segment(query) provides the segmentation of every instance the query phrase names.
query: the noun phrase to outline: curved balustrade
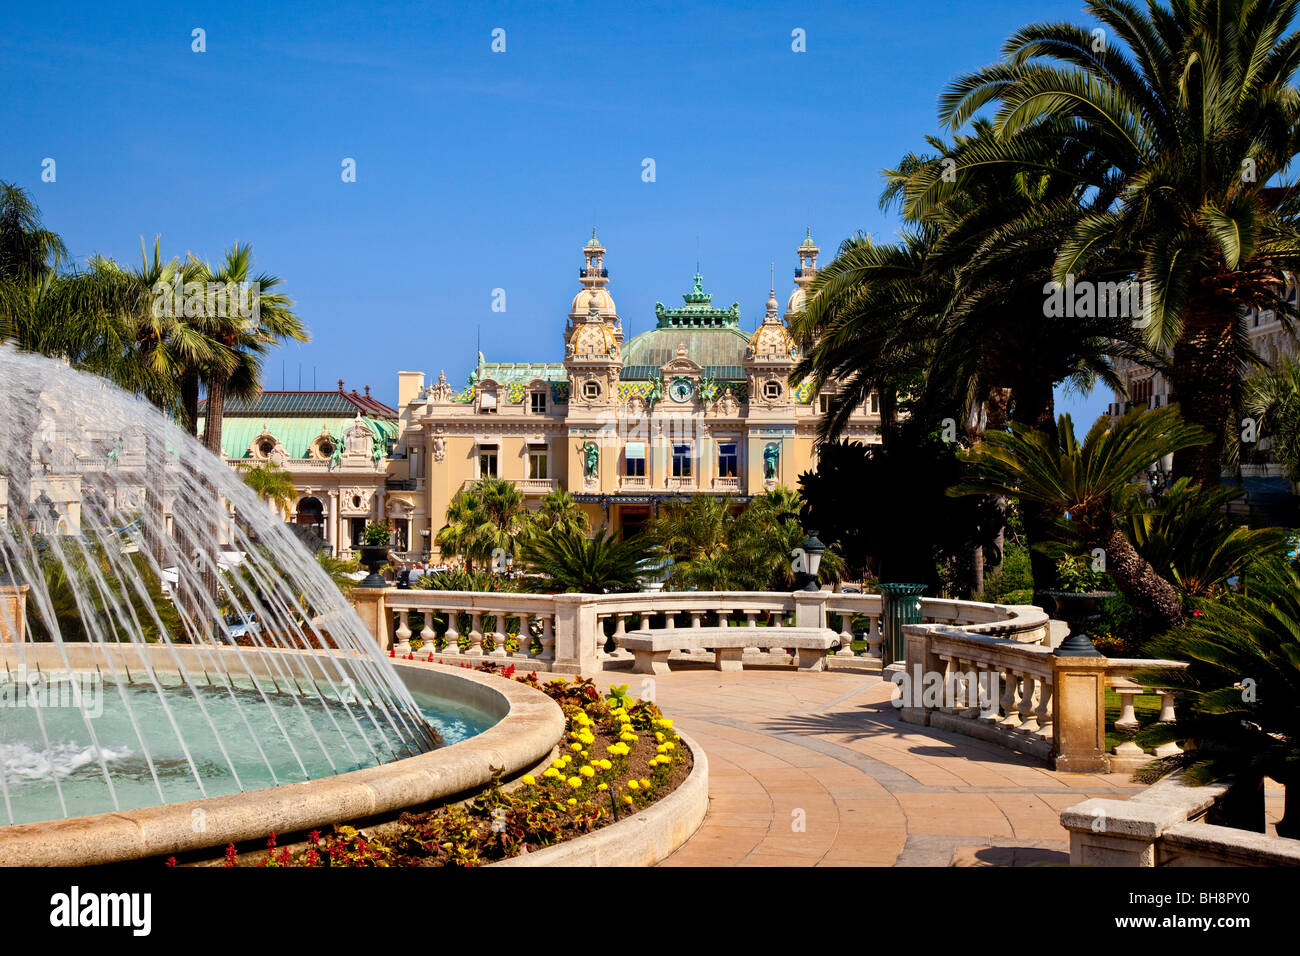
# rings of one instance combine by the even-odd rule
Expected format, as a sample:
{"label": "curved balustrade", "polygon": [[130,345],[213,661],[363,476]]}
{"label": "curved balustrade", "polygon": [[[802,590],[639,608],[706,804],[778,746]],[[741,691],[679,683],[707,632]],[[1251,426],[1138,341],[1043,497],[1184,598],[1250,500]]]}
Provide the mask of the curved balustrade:
{"label": "curved balustrade", "polygon": [[[1108,753],[1105,744],[1105,689],[1111,688],[1121,697],[1121,712],[1113,728],[1129,735],[1138,729],[1133,700],[1140,694],[1159,694],[1162,704],[1159,721],[1172,721],[1175,716],[1173,696],[1165,690],[1145,688],[1132,679],[1137,672],[1149,668],[1187,667],[1185,663],[1162,660],[1057,657],[1050,646],[976,632],[978,626],[957,628],[926,624],[905,626],[906,658],[890,677],[901,689],[896,701],[903,721],[943,728],[998,743],[1027,754],[1056,761],[1059,770],[1090,766],[1093,770],[1133,771],[1154,759],[1182,752],[1171,742],[1147,754],[1133,741],[1123,741]],[[1057,740],[1056,724],[1064,713],[1071,722],[1070,740]],[[1068,702],[1057,700],[1060,693],[1069,694]]]}

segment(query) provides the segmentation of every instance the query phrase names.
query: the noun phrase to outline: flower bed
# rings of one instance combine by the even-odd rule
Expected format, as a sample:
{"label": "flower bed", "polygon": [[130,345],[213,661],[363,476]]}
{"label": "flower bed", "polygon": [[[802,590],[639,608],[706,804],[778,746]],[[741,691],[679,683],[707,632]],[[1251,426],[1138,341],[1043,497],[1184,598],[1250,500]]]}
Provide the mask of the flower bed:
{"label": "flower bed", "polygon": [[503,788],[499,778],[470,801],[427,812],[403,814],[397,822],[367,833],[339,824],[330,835],[312,832],[305,847],[277,847],[274,833],[256,860],[241,861],[233,846],[227,849],[226,866],[475,866],[503,860],[591,832],[633,814],[672,792],[691,772],[694,758],[655,704],[627,696],[626,687],[616,687],[603,696],[589,679],[539,681],[536,673],[516,676],[512,665],[500,671],[489,662],[478,669],[494,671],[543,691],[560,705],[566,717],[566,733],[559,756],[544,770]]}

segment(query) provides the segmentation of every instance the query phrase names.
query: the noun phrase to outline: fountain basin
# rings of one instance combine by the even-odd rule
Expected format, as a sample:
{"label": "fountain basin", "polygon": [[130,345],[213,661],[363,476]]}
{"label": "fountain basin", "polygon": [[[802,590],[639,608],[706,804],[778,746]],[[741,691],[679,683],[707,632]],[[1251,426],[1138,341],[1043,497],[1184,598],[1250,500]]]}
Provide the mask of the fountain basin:
{"label": "fountain basin", "polygon": [[[412,693],[478,712],[495,721],[490,727],[462,742],[415,756],[319,779],[227,795],[143,808],[0,827],[0,866],[91,865],[184,853],[265,838],[270,832],[291,833],[386,814],[452,797],[484,786],[498,769],[508,776],[534,766],[551,751],[563,734],[564,718],[558,706],[545,695],[518,682],[461,668],[395,663],[400,678]],[[150,655],[160,673],[178,655],[192,668],[202,649],[134,646],[123,653]],[[305,673],[327,652],[275,652],[279,660],[250,660],[249,668],[290,667]],[[49,644],[26,646],[52,670],[64,665],[57,649]],[[83,649],[64,645],[70,653]],[[72,667],[88,666],[73,659]]]}

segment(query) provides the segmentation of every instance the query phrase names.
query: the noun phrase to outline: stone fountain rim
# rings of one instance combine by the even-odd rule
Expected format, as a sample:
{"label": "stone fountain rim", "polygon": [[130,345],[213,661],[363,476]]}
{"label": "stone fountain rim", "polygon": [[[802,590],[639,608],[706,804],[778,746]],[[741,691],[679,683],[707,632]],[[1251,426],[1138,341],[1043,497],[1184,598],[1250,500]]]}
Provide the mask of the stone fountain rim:
{"label": "stone fountain rim", "polygon": [[[290,833],[388,813],[461,794],[486,785],[498,770],[506,776],[533,767],[549,754],[563,736],[565,721],[560,707],[545,694],[517,681],[459,667],[425,663],[415,666],[392,662],[413,689],[460,687],[479,709],[498,710],[498,723],[466,741],[413,757],[326,778],[180,803],[0,827],[0,866],[86,866],[167,856],[266,838],[271,832]],[[471,702],[451,697],[453,703]]]}

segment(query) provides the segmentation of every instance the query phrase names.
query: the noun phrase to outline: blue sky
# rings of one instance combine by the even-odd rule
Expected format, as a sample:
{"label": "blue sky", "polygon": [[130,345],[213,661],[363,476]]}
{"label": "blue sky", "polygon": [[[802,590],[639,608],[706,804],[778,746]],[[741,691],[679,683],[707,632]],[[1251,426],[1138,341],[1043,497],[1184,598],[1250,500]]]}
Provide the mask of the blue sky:
{"label": "blue sky", "polygon": [[[234,240],[253,242],[257,267],[279,275],[314,334],[311,344],[285,347],[267,363],[266,387],[298,387],[331,387],[338,378],[393,402],[398,368],[465,380],[479,337],[489,361],[560,360],[561,335],[593,222],[607,248],[612,292],[629,336],[652,326],[655,301],[678,305],[699,260],[707,288],[724,306],[738,300],[746,329],[760,321],[773,260],[781,302],[789,294],[796,247],[809,224],[826,257],[856,229],[887,240],[899,224],[878,208],[880,172],[934,131],[937,94],[954,75],[993,61],[1006,35],[1031,20],[1084,20],[1078,0],[817,4],[288,4],[39,4],[9,12],[0,43],[0,176],[26,187],[79,261],[96,252],[135,262],[141,241],[162,234],[164,253],[217,259]],[[1108,394],[1061,404],[1086,425],[1104,408]],[[55,159],[56,182],[41,182],[42,160]],[[356,182],[341,181],[343,159],[356,161]],[[491,311],[495,288],[506,289],[506,312]],[[505,29],[505,53],[490,50],[495,28]],[[191,51],[195,28],[205,30],[206,53]],[[791,51],[794,29],[806,32],[806,52]],[[655,182],[642,182],[642,162],[655,160]]]}

